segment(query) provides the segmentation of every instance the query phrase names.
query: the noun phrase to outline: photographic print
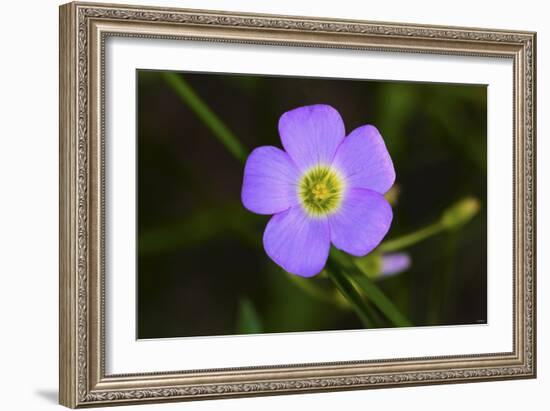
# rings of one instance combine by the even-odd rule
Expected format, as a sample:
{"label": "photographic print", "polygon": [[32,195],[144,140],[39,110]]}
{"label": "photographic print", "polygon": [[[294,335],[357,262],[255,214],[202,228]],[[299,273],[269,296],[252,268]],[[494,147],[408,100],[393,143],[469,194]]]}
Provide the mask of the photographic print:
{"label": "photographic print", "polygon": [[487,322],[487,222],[485,209],[487,196],[487,89],[486,85],[388,81],[137,70],[137,335],[139,339],[345,330],[379,328],[483,324]]}
{"label": "photographic print", "polygon": [[60,6],[60,214],[59,315],[60,403],[71,408],[144,403],[536,378],[536,32],[522,31],[151,7],[71,3]]}

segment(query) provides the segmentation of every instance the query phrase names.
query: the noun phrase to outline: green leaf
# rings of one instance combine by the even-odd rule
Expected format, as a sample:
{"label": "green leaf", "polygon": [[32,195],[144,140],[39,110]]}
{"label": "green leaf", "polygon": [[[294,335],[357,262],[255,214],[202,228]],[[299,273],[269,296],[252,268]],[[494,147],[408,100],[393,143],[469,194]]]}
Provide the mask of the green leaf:
{"label": "green leaf", "polygon": [[328,275],[342,295],[346,298],[359,317],[361,321],[366,328],[374,328],[375,326],[369,313],[370,308],[355,288],[353,284],[343,272],[338,267],[332,266],[330,269],[326,270]]}
{"label": "green leaf", "polygon": [[[332,288],[326,289],[318,285],[314,280],[301,277],[287,272],[283,270],[280,272],[284,272],[289,280],[291,282],[306,294],[320,301],[331,304],[342,309],[349,309],[350,305],[346,299],[342,298],[342,295]],[[326,270],[318,275],[320,276],[323,272],[326,277]]]}
{"label": "green leaf", "polygon": [[359,286],[364,293],[389,320],[397,327],[409,327],[413,325],[397,308],[392,302],[378,287],[374,282],[364,275],[358,275],[355,272],[352,277],[354,282]]}
{"label": "green leaf", "polygon": [[362,293],[397,327],[413,326],[412,324],[398,309],[391,301],[378,287],[378,286],[358,269],[350,256],[334,249],[330,253],[331,261],[341,267],[349,273],[349,280],[353,286],[354,282],[358,286]]}
{"label": "green leaf", "polygon": [[262,323],[260,317],[253,304],[248,298],[242,298],[239,303],[236,332],[239,334],[257,334],[263,332],[263,328]]}
{"label": "green leaf", "polygon": [[164,78],[171,87],[195,114],[210,130],[235,158],[243,162],[247,159],[248,151],[244,146],[222,121],[218,117],[185,80],[178,73],[172,72],[162,72]]}

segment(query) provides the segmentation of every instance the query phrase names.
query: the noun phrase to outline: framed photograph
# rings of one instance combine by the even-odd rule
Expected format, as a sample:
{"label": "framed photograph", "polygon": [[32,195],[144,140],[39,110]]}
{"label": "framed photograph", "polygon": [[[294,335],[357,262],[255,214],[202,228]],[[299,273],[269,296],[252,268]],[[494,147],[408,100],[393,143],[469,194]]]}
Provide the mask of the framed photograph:
{"label": "framed photograph", "polygon": [[536,220],[535,175],[535,32],[494,30],[82,3],[70,3],[60,7],[60,403],[73,407],[481,381],[536,377],[535,287]]}

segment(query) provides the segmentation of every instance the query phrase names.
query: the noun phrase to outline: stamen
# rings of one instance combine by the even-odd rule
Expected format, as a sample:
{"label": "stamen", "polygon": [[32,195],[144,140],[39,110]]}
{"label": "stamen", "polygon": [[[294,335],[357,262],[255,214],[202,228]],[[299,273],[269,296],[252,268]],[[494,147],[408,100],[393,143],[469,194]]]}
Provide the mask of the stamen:
{"label": "stamen", "polygon": [[328,166],[318,165],[308,170],[302,177],[299,183],[299,195],[302,205],[307,213],[313,216],[324,216],[336,211],[340,205],[342,199],[344,188],[343,180],[337,171]]}

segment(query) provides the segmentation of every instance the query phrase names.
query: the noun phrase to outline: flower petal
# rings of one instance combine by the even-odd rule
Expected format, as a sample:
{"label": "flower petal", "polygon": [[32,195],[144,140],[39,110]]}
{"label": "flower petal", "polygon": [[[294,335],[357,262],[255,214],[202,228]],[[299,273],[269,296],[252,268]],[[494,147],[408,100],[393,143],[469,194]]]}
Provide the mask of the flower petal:
{"label": "flower petal", "polygon": [[390,253],[382,255],[382,263],[380,275],[382,277],[387,277],[395,275],[400,273],[409,269],[411,265],[411,261],[410,256],[406,253]]}
{"label": "flower petal", "polygon": [[273,214],[287,209],[298,203],[297,191],[298,171],[286,153],[278,148],[270,146],[264,146],[255,149],[248,157],[245,167],[241,197],[243,205],[249,210],[258,214]]}
{"label": "flower petal", "polygon": [[346,184],[351,188],[363,188],[373,190],[382,194],[386,193],[391,187],[395,180],[395,172],[392,161],[381,135],[377,129],[371,125],[366,125],[358,128],[351,132],[338,149],[333,162],[333,166],[340,170],[346,180]]}
{"label": "flower petal", "polygon": [[303,171],[313,166],[320,164],[330,165],[336,152],[337,148],[345,137],[345,128],[340,114],[333,107],[326,105],[312,105],[294,109],[283,114],[279,121],[279,132],[283,146],[299,169]]}
{"label": "flower petal", "polygon": [[330,233],[332,244],[337,248],[355,256],[364,256],[374,249],[382,240],[389,230],[393,215],[391,207],[382,195],[374,191],[365,189],[348,189],[339,210],[328,217],[330,226]]}
{"label": "flower petal", "polygon": [[325,265],[329,254],[330,244],[329,224],[326,218],[312,218],[305,214],[301,206],[295,206],[272,217],[268,223],[264,233],[263,240],[265,250],[273,261],[290,273],[304,277],[311,277],[321,272]]}

